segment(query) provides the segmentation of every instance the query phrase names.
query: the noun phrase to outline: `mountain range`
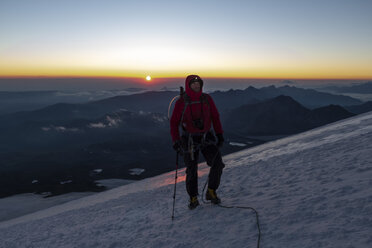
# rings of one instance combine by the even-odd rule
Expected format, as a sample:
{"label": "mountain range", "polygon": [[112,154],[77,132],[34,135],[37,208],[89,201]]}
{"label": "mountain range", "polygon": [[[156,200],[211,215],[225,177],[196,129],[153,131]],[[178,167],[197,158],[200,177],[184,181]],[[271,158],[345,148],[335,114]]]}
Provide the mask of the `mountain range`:
{"label": "mountain range", "polygon": [[[35,112],[25,111],[19,113],[15,116],[31,115],[31,118],[40,114],[42,118],[53,117],[54,112],[61,114],[63,112],[61,119],[68,119],[82,117],[97,118],[111,111],[116,111],[122,109],[126,109],[132,111],[138,111],[167,113],[169,103],[173,97],[179,95],[179,92],[173,91],[152,91],[148,92],[127,95],[122,95],[111,97],[96,101],[91,101],[84,103],[76,103],[77,99],[76,96],[69,96],[70,98],[63,98],[56,92],[46,92],[10,93],[6,93],[0,100],[4,109],[9,108],[7,117],[5,118],[11,118],[15,115],[8,113],[13,109],[21,110],[18,105],[17,109],[14,104],[19,104],[19,102],[25,102],[22,106],[30,104],[26,99],[31,99],[33,103],[38,99],[45,99],[40,94],[52,102],[49,98],[56,94],[59,96],[60,102],[64,99],[70,103],[60,103],[39,109]],[[260,88],[249,87],[244,90],[214,91],[210,93],[221,111],[235,108],[245,104],[255,103],[282,95],[286,95],[291,97],[306,107],[313,108],[330,105],[331,104],[345,106],[349,106],[362,104],[363,102],[357,99],[351,97],[321,92],[309,89],[304,89],[292,86],[284,86],[280,87],[271,86]],[[10,100],[17,93],[19,97],[17,101],[13,102]],[[103,93],[99,95],[89,97],[101,97]],[[109,94],[116,94],[119,92],[116,91]]]}
{"label": "mountain range", "polygon": [[368,81],[368,82],[363,83],[350,86],[332,86],[321,88],[321,90],[329,91],[337,93],[349,93],[368,94],[372,94],[372,81]]}
{"label": "mountain range", "polygon": [[30,111],[40,109],[49,106],[53,104],[62,103],[84,103],[90,101],[95,101],[111,97],[118,95],[126,95],[145,91],[144,89],[138,88],[128,88],[121,90],[113,90],[91,91],[22,91],[0,91],[0,115],[8,114],[20,111]]}
{"label": "mountain range", "polygon": [[[56,104],[34,111],[24,111],[0,116],[0,133],[2,140],[0,144],[0,172],[3,177],[0,182],[0,197],[25,192],[43,192],[47,191],[58,194],[74,191],[103,190],[93,182],[99,179],[109,178],[140,179],[168,171],[173,168],[173,154],[169,132],[169,125],[166,112],[170,101],[178,92],[163,91],[161,92],[148,92],[126,96],[121,96],[85,103],[64,103]],[[300,98],[305,102],[314,97],[311,105],[317,105],[322,97],[330,96],[329,102],[358,103],[358,100],[347,97],[330,95],[286,86],[281,88],[270,87],[259,89],[250,87],[245,90],[232,90],[225,92],[211,92],[216,104],[220,108],[225,134],[226,144],[222,150],[223,155],[263,143],[263,139],[254,136],[269,135],[290,135],[354,115],[339,106],[327,106],[316,109],[308,109],[291,97],[279,96],[270,99],[269,96],[285,91]],[[141,175],[132,175],[131,170],[137,168],[144,169]],[[101,170],[101,173],[92,173],[96,170]],[[362,106],[364,112],[369,108]],[[39,183],[32,183],[35,179]],[[60,184],[67,181],[71,183]],[[234,145],[238,142],[239,146]]]}
{"label": "mountain range", "polygon": [[260,103],[244,105],[232,110],[224,119],[225,129],[229,131],[246,135],[287,135],[296,133],[315,128],[323,125],[329,123],[354,116],[354,115],[338,105],[331,105],[311,110],[304,107],[289,96],[282,96],[284,95]]}

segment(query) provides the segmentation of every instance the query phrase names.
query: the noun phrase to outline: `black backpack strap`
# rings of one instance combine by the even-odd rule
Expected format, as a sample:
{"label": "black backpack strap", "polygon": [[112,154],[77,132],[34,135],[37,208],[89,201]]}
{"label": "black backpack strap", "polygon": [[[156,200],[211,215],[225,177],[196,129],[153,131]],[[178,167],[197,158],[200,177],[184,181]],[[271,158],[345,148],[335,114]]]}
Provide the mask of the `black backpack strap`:
{"label": "black backpack strap", "polygon": [[209,108],[210,106],[208,98],[208,95],[204,93],[202,93],[201,97],[201,101],[202,103],[206,102],[208,106]]}
{"label": "black backpack strap", "polygon": [[183,119],[185,111],[187,107],[190,103],[190,97],[185,93],[183,93],[182,96],[181,96],[184,102],[184,106],[181,117],[180,122],[180,126],[181,124],[183,131],[184,129],[184,128],[182,124],[183,123]]}

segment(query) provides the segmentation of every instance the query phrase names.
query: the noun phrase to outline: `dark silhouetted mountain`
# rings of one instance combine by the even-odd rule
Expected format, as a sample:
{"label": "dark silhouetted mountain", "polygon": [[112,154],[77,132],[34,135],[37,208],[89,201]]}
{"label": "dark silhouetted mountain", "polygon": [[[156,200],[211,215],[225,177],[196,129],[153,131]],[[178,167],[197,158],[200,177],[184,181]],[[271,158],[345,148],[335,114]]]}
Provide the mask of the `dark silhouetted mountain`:
{"label": "dark silhouetted mountain", "polygon": [[132,111],[159,112],[162,113],[167,113],[169,104],[173,97],[179,94],[179,92],[167,91],[152,91],[143,93],[124,96],[118,96],[90,103],[96,106],[101,106],[107,109],[126,109]]}
{"label": "dark silhouetted mountain", "polygon": [[[342,96],[306,89],[286,86],[280,87],[271,86],[258,89],[253,87],[249,87],[244,90],[217,91],[210,93],[220,111],[223,111],[235,108],[245,104],[250,104],[255,103],[282,95],[290,96],[304,106],[312,108],[330,105],[331,104],[341,105],[343,106],[360,104],[362,102],[356,99],[346,96]],[[144,93],[125,96],[118,96],[90,103],[99,106],[104,106],[104,109],[117,109],[124,108],[133,111],[141,111],[166,113],[170,100],[179,94],[177,91],[165,91],[155,92],[153,91]]]}
{"label": "dark silhouetted mountain", "polygon": [[12,92],[0,91],[0,115],[8,114],[17,112],[22,111],[30,111],[40,109],[54,104],[61,103],[83,103],[95,101],[112,97],[119,95],[126,95],[135,93],[144,92],[145,90],[141,88],[128,88],[121,90],[90,91],[22,91]]}
{"label": "dark silhouetted mountain", "polygon": [[285,86],[276,88],[275,86],[266,87],[259,89],[263,92],[270,98],[275,97],[279,95],[284,95],[292,97],[295,100],[300,103],[304,106],[310,108],[315,108],[332,104],[344,106],[356,105],[362,103],[362,101],[348,96],[336,95],[328,93],[318,91],[310,89],[304,89],[291,86]]}
{"label": "dark silhouetted mountain", "polygon": [[264,94],[259,90],[253,87],[249,87],[244,90],[235,90],[231,89],[227,91],[216,91],[210,94],[212,97],[216,105],[220,111],[223,111],[235,108],[242,105],[247,104],[257,103],[263,99],[266,99],[266,95]]}
{"label": "dark silhouetted mountain", "polygon": [[[132,111],[167,113],[169,104],[172,99],[180,93],[172,91],[153,91],[129,95],[123,95],[85,103],[60,103],[37,110],[33,111],[26,111],[0,116],[0,128],[5,125],[9,127],[27,121],[55,121],[55,120],[68,122],[76,118],[85,118],[87,119],[98,118],[104,114],[118,111],[125,109]],[[221,112],[230,110],[245,104],[251,104],[266,100],[281,95],[286,95],[291,97],[303,105],[310,108],[325,106],[332,104],[340,105],[344,106],[361,104],[362,102],[356,99],[346,96],[340,96],[327,93],[317,92],[318,91],[286,86],[277,88],[273,86],[258,89],[253,87],[249,87],[244,90],[231,90],[224,92],[220,91],[212,92],[211,95],[220,111]]]}
{"label": "dark silhouetted mountain", "polygon": [[304,126],[308,125],[308,128],[311,129],[317,127],[337,121],[343,119],[351,117],[355,115],[356,114],[351,113],[344,108],[340,106],[336,105],[331,105],[327,106],[311,110],[308,115],[306,121],[305,119],[306,124],[304,124]]}
{"label": "dark silhouetted mountain", "polygon": [[[318,92],[314,90],[303,89],[294,87],[285,86],[277,88],[273,86],[258,89],[253,87],[249,87],[244,90],[231,90],[223,92],[221,91],[217,91],[210,93],[214,100],[218,108],[222,111],[235,108],[245,104],[250,104],[269,99],[281,95],[286,95],[291,97],[306,107],[319,107],[334,104],[343,106],[361,104],[362,102],[356,99],[346,96],[333,95],[328,93]],[[139,111],[152,112],[167,113],[168,107],[171,100],[180,93],[176,91],[152,91],[148,92],[124,96],[118,96],[98,101],[87,103],[87,105],[94,105],[94,108],[101,109],[106,112],[111,111],[116,111],[120,109],[126,109],[132,111]]]}
{"label": "dark silhouetted mountain", "polygon": [[90,104],[84,104],[62,103],[57,103],[41,109],[32,111],[23,111],[12,114],[1,116],[0,119],[4,119],[5,118],[9,121],[16,121],[20,120],[25,121],[36,120],[40,121],[55,120],[63,120],[68,121],[77,118],[92,118],[100,116],[106,113],[108,110],[101,106],[89,103]]}
{"label": "dark silhouetted mountain", "polygon": [[372,101],[369,101],[360,105],[349,106],[345,107],[347,110],[355,114],[360,114],[365,113],[371,111],[372,111]]}
{"label": "dark silhouetted mountain", "polygon": [[[89,118],[86,116],[79,117],[79,114],[75,118],[68,116],[70,120],[61,118],[59,115],[64,115],[65,107],[63,103],[61,112],[55,105],[52,109],[56,112],[51,111],[50,116],[46,117],[49,112],[42,112],[42,115],[32,118],[28,115],[21,121],[10,126],[9,125],[0,129],[2,140],[0,147],[1,151],[15,151],[24,149],[31,150],[57,150],[66,147],[81,147],[88,144],[114,138],[119,134],[124,136],[130,133],[138,133],[138,138],[145,140],[147,135],[153,133],[157,134],[162,130],[167,130],[168,126],[168,121],[165,114],[138,112],[134,112],[122,110],[102,115],[98,118]],[[36,111],[36,115],[41,113]],[[35,114],[35,111],[30,112]]]}
{"label": "dark silhouetted mountain", "polygon": [[[101,178],[116,178],[137,179],[152,176],[173,169],[174,161],[171,145],[169,130],[169,123],[166,116],[169,102],[180,93],[170,91],[148,92],[124,96],[118,96],[86,103],[59,103],[34,111],[26,111],[0,116],[0,175],[4,175],[0,182],[1,195],[35,191],[30,182],[34,179],[43,178],[38,185],[45,185],[37,190],[54,191],[47,188],[57,182],[56,195],[61,189],[58,180],[69,180],[73,177],[82,184],[75,186],[76,190],[90,188],[95,191],[94,182],[95,178],[90,173],[93,169],[102,168],[104,172]],[[276,95],[283,91],[301,98],[306,102],[312,100],[312,105],[327,102],[320,97],[328,96],[334,100],[348,102],[351,98],[346,97],[332,98],[334,95],[290,87],[269,87],[260,89],[249,87],[244,90],[230,90],[226,92],[217,91],[211,94],[221,112],[225,111],[230,114],[222,114],[227,141],[237,139],[243,143],[249,139],[238,134],[257,135],[275,134],[286,135],[303,131],[318,125],[339,119],[346,118],[347,114],[331,106],[317,111],[307,109],[290,97]],[[129,175],[129,168],[145,168],[146,172],[140,176]],[[223,151],[233,152],[242,149],[224,145]],[[255,145],[263,142],[255,140],[251,145]],[[53,182],[47,179],[56,176]]]}
{"label": "dark silhouetted mountain", "polygon": [[368,82],[356,85],[348,86],[333,86],[321,88],[321,90],[323,90],[335,92],[340,93],[351,93],[368,94],[372,94],[372,81],[368,81]]}
{"label": "dark silhouetted mountain", "polygon": [[59,103],[38,110],[17,112],[17,113],[0,116],[0,129],[21,125],[26,122],[49,122],[54,125],[58,124],[63,125],[75,119],[91,119],[98,118],[105,114],[120,111],[124,109],[132,111],[153,112],[167,113],[169,103],[174,96],[179,93],[174,92],[164,91],[162,92],[148,92],[131,95],[113,97],[102,100],[92,102],[75,104],[67,103]]}
{"label": "dark silhouetted mountain", "polygon": [[359,100],[348,96],[337,95],[321,92],[315,90],[298,88],[291,86],[283,86],[281,87],[269,86],[258,89],[253,87],[249,87],[244,90],[231,90],[224,92],[218,91],[211,93],[211,94],[218,108],[222,111],[227,111],[245,104],[251,104],[270,99],[282,95],[290,96],[295,100],[306,107],[311,108],[315,108],[332,104],[344,106],[354,105],[363,103]]}
{"label": "dark silhouetted mountain", "polygon": [[223,119],[225,129],[237,133],[247,135],[269,135],[292,134],[300,132],[339,120],[353,116],[353,115],[341,107],[332,105],[312,110],[307,109],[290,97],[286,96],[278,96],[278,97],[256,104],[244,105],[233,110]]}
{"label": "dark silhouetted mountain", "polygon": [[302,121],[306,116],[308,114],[309,110],[299,104],[290,97],[286,96],[279,96],[275,98],[264,102],[254,104],[244,105],[233,110],[223,120],[225,129],[234,131],[250,135],[283,134],[289,134],[302,131],[300,125]]}
{"label": "dark silhouetted mountain", "polygon": [[59,102],[72,102],[70,103],[88,101],[89,99],[82,96],[76,97],[68,96],[64,96],[60,95],[58,91],[42,91],[8,92],[2,91],[0,94],[0,115],[12,113],[19,111],[27,111],[39,109]]}

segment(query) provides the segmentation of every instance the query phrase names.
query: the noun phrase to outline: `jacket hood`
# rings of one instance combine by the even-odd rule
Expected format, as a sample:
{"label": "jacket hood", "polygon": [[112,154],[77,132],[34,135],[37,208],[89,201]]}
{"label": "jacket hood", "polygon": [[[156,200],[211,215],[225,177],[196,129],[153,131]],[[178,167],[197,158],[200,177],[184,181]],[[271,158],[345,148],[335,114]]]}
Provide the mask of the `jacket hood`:
{"label": "jacket hood", "polygon": [[[190,75],[186,77],[185,84],[185,91],[188,96],[193,100],[199,100],[201,95],[202,95],[203,84],[203,80],[197,75]],[[194,81],[198,81],[200,82],[201,88],[199,92],[197,92],[193,91],[190,87],[190,83]]]}

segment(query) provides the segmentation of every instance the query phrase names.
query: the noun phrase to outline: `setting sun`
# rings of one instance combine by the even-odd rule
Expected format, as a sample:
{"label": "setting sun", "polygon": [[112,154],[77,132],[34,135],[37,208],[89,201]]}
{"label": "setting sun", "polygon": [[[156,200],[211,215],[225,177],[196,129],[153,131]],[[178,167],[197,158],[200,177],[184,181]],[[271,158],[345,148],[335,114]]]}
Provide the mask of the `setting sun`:
{"label": "setting sun", "polygon": [[146,76],[146,80],[149,81],[151,80],[151,76],[147,75],[149,76]]}

